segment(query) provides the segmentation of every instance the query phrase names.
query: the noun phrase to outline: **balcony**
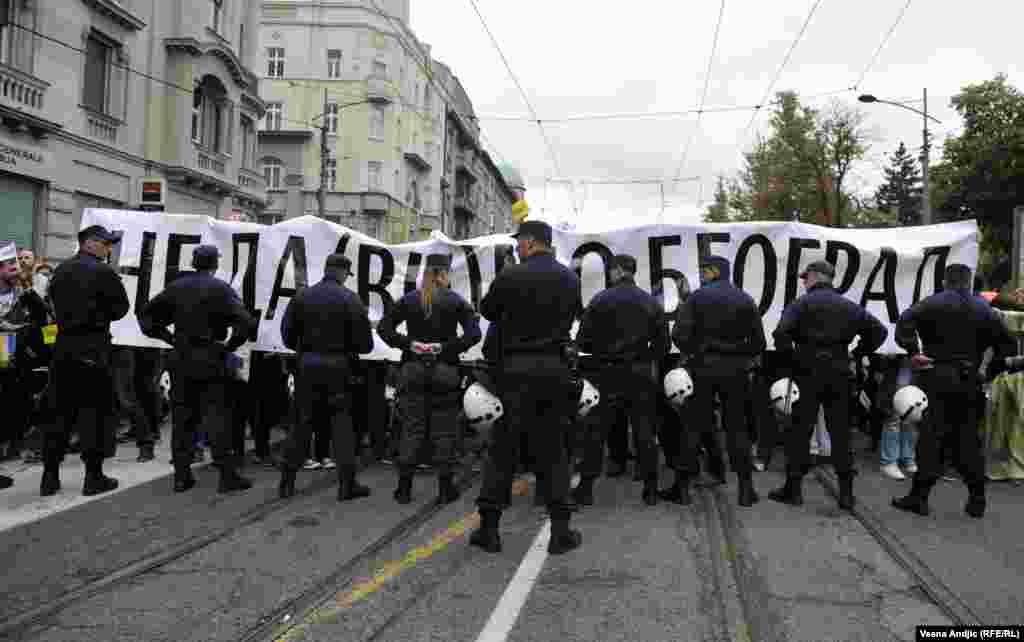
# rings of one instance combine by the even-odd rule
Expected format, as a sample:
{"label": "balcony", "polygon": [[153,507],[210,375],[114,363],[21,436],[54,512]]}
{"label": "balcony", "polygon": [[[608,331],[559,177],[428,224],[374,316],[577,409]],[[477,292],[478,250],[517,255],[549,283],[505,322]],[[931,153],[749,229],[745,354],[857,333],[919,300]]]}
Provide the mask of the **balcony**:
{"label": "balcony", "polygon": [[226,166],[225,159],[222,155],[201,150],[196,150],[196,167],[201,170],[207,172],[222,175],[226,174]]}
{"label": "balcony", "polygon": [[86,131],[89,136],[110,143],[116,143],[118,130],[122,122],[117,119],[97,112],[86,111]]}
{"label": "balcony", "polygon": [[36,115],[40,115],[44,107],[44,99],[46,91],[50,84],[31,75],[4,64],[0,64],[0,104]]}
{"label": "balcony", "polygon": [[392,101],[392,96],[393,90],[388,80],[382,76],[371,75],[366,79],[367,89],[367,100],[371,101],[387,99],[388,101]]}
{"label": "balcony", "polygon": [[406,151],[404,155],[405,160],[421,172],[429,172],[431,169],[431,163],[416,151]]}
{"label": "balcony", "polygon": [[265,180],[264,176],[253,170],[241,168],[238,175],[238,182],[239,186],[250,191],[258,192],[266,190]]}

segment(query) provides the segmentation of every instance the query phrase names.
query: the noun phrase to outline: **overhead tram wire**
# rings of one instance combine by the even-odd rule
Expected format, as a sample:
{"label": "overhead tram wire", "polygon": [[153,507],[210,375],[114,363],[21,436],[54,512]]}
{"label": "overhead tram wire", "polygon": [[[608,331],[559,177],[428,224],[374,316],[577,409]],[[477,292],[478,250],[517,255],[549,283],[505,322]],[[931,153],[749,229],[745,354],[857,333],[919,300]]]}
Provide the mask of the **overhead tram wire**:
{"label": "overhead tram wire", "polygon": [[858,90],[864,79],[876,62],[881,52],[902,20],[913,0],[907,0],[901,11],[893,24],[885,35],[868,63],[853,86],[854,91]]}
{"label": "overhead tram wire", "polygon": [[[549,153],[555,170],[559,175],[563,174],[558,158],[553,145],[544,127],[518,78],[512,69],[505,55],[474,0],[469,0],[492,44],[499,55],[509,74],[520,93],[531,115],[536,122]],[[575,203],[575,186],[569,185],[572,193],[574,210],[578,215],[578,208]]]}

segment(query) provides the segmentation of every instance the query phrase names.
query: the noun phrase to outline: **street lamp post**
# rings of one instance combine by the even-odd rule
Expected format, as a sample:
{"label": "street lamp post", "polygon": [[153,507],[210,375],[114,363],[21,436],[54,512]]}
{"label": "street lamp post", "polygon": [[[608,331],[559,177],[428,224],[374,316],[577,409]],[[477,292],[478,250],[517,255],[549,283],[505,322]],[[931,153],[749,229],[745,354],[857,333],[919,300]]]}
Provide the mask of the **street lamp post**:
{"label": "street lamp post", "polygon": [[941,124],[939,120],[928,115],[927,87],[923,91],[923,111],[910,107],[905,104],[897,102],[882,100],[870,94],[859,95],[858,101],[865,103],[881,103],[903,108],[923,116],[923,143],[921,159],[923,188],[922,211],[922,224],[931,224],[932,218],[930,195],[930,180],[929,176],[930,154],[930,136],[928,126],[928,120]]}
{"label": "street lamp post", "polygon": [[[323,112],[312,120],[322,119],[320,127],[320,148],[321,152],[320,185],[318,191],[318,214],[321,218],[325,218],[326,206],[327,176],[327,169],[329,154],[327,143],[328,123],[326,118],[328,111],[328,90],[324,88]],[[387,96],[372,96],[362,100],[337,106],[335,114],[346,108],[366,104],[386,106],[392,102]]]}

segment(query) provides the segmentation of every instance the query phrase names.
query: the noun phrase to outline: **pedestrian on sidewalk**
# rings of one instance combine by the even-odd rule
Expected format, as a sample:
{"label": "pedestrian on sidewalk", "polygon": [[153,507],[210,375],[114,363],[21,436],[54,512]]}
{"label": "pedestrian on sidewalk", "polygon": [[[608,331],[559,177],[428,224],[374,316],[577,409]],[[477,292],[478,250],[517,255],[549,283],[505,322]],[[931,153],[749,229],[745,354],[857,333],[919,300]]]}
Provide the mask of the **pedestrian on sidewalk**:
{"label": "pedestrian on sidewalk", "polygon": [[287,441],[279,486],[279,497],[284,498],[294,496],[296,473],[309,457],[311,436],[317,423],[330,424],[338,475],[338,502],[370,496],[370,489],[356,481],[356,440],[352,418],[352,397],[349,387],[356,354],[367,354],[373,350],[373,337],[367,309],[354,292],[343,285],[351,273],[351,261],[342,254],[332,254],[326,258],[323,279],[315,285],[299,291],[286,308],[281,327],[283,345],[296,352],[295,393],[296,423]]}
{"label": "pedestrian on sidewalk", "polygon": [[[411,503],[413,478],[418,453],[429,436],[438,472],[438,503],[454,502],[460,494],[454,483],[452,469],[457,460],[458,416],[461,404],[461,382],[458,370],[459,356],[481,340],[478,315],[466,300],[450,288],[450,260],[448,256],[430,255],[427,260],[422,286],[399,300],[381,320],[377,329],[382,340],[390,346],[402,350],[402,363],[399,378],[401,412],[404,424],[400,446],[398,486],[393,495],[399,504]],[[407,331],[403,334],[396,330],[403,322]],[[457,336],[459,326],[463,336]]]}
{"label": "pedestrian on sidewalk", "polygon": [[[255,333],[257,321],[246,311],[239,297],[228,283],[214,276],[219,266],[220,253],[216,246],[200,245],[193,251],[192,266],[195,271],[179,277],[171,283],[138,314],[140,327],[145,335],[165,342],[173,346],[169,364],[172,375],[173,414],[172,453],[175,492],[185,492],[196,484],[190,469],[194,459],[193,440],[197,430],[204,429],[209,438],[215,467],[221,469],[217,492],[224,493],[251,488],[251,482],[238,474],[240,462],[233,452],[230,427],[228,355],[233,353]],[[168,329],[172,323],[175,329],[173,336]]]}
{"label": "pedestrian on sidewalk", "polygon": [[79,232],[79,252],[57,268],[49,286],[58,328],[52,371],[59,419],[47,426],[43,447],[44,470],[40,490],[42,496],[54,495],[60,488],[59,467],[68,448],[71,433],[78,431],[81,457],[87,469],[82,494],[89,496],[117,489],[118,481],[103,474],[103,459],[113,456],[116,449],[116,438],[111,420],[113,395],[110,324],[124,317],[129,312],[129,301],[121,278],[108,263],[112,246],[122,238],[97,224]]}
{"label": "pedestrian on sidewalk", "polygon": [[915,372],[915,383],[927,394],[928,406],[919,428],[917,452],[918,468],[909,495],[891,500],[897,509],[924,515],[931,513],[928,501],[931,490],[944,471],[943,447],[952,444],[957,469],[970,493],[964,510],[970,517],[983,518],[986,508],[985,485],[985,463],[979,425],[986,402],[979,370],[985,351],[991,347],[994,351],[992,363],[1001,364],[1005,358],[1016,353],[1016,343],[1006,326],[988,302],[971,293],[972,272],[965,264],[952,264],[945,269],[944,290],[926,298],[903,312],[896,325],[896,342],[908,353]]}

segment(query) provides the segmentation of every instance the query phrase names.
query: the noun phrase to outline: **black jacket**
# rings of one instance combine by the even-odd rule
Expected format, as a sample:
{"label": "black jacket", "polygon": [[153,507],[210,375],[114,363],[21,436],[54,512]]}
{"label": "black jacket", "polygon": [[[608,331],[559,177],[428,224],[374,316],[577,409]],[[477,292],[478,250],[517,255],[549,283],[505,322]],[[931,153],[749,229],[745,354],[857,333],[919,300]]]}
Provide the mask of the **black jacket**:
{"label": "black jacket", "polygon": [[[412,341],[426,343],[441,343],[442,349],[439,358],[450,363],[457,363],[460,355],[478,342],[482,336],[477,315],[469,303],[458,294],[449,289],[439,289],[434,292],[431,315],[427,317],[420,300],[420,291],[414,291],[403,296],[380,321],[377,330],[382,340],[390,346],[403,350],[403,362],[410,357]],[[395,329],[404,322],[406,326],[406,334],[401,334]],[[463,334],[460,338],[457,334],[457,326],[461,326]]]}
{"label": "black jacket", "polygon": [[[937,362],[970,362],[976,367],[980,364],[985,351],[990,347],[995,349],[995,358],[999,359],[1016,353],[1016,343],[1006,326],[987,301],[973,295],[967,290],[945,290],[926,298],[903,312],[897,323],[895,340],[898,345],[912,355],[922,352]],[[918,336],[923,346],[923,351],[919,345]]]}
{"label": "black jacket", "polygon": [[809,366],[817,359],[827,358],[836,363],[842,361],[848,368],[849,346],[855,337],[861,337],[853,355],[859,358],[873,353],[885,342],[889,331],[876,317],[859,305],[837,293],[831,285],[817,284],[786,308],[773,335],[776,350],[784,352],[796,349],[798,356],[802,363]]}
{"label": "black jacket", "polygon": [[[168,285],[138,313],[140,328],[145,335],[178,347],[189,345],[202,346],[225,340],[227,336],[227,330],[231,328],[231,338],[225,348],[231,353],[246,342],[256,329],[257,321],[247,312],[235,291],[225,282],[206,272],[194,272],[183,275]],[[169,325],[174,325],[174,335],[168,329]]]}
{"label": "black jacket", "polygon": [[552,254],[542,253],[527,258],[523,263],[506,267],[494,280],[480,305],[481,316],[492,322],[500,323],[501,345],[498,352],[499,356],[517,353],[544,353],[559,354],[564,346],[569,343],[573,322],[582,309],[579,280],[573,271],[559,263]]}
{"label": "black jacket", "polygon": [[50,294],[58,327],[58,342],[73,337],[110,337],[110,324],[124,317],[129,312],[129,301],[122,280],[110,265],[89,254],[81,253],[60,264],[54,272],[50,285]]}
{"label": "black jacket", "polygon": [[326,277],[316,285],[303,289],[289,302],[282,321],[281,332],[285,346],[299,353],[338,353],[347,355],[364,354],[371,352],[374,346],[372,332],[367,309],[356,294],[332,278]]}
{"label": "black jacket", "polygon": [[48,309],[43,300],[34,289],[15,287],[14,292],[15,299],[13,305],[0,320],[18,326],[24,326],[16,331],[17,344],[15,357],[19,368],[30,368],[46,364],[51,356],[51,351],[44,341],[42,329],[48,322]]}
{"label": "black jacket", "polygon": [[596,295],[584,311],[576,340],[579,350],[592,354],[600,360],[615,361],[660,360],[669,349],[668,327],[664,319],[663,308],[657,299],[637,286],[630,277]]}
{"label": "black jacket", "polygon": [[731,283],[728,263],[716,266],[722,271],[720,278],[704,285],[689,295],[685,302],[678,304],[672,338],[682,354],[692,355],[699,360],[703,358],[727,356],[752,358],[762,353],[767,346],[762,321],[757,306],[751,296]]}

